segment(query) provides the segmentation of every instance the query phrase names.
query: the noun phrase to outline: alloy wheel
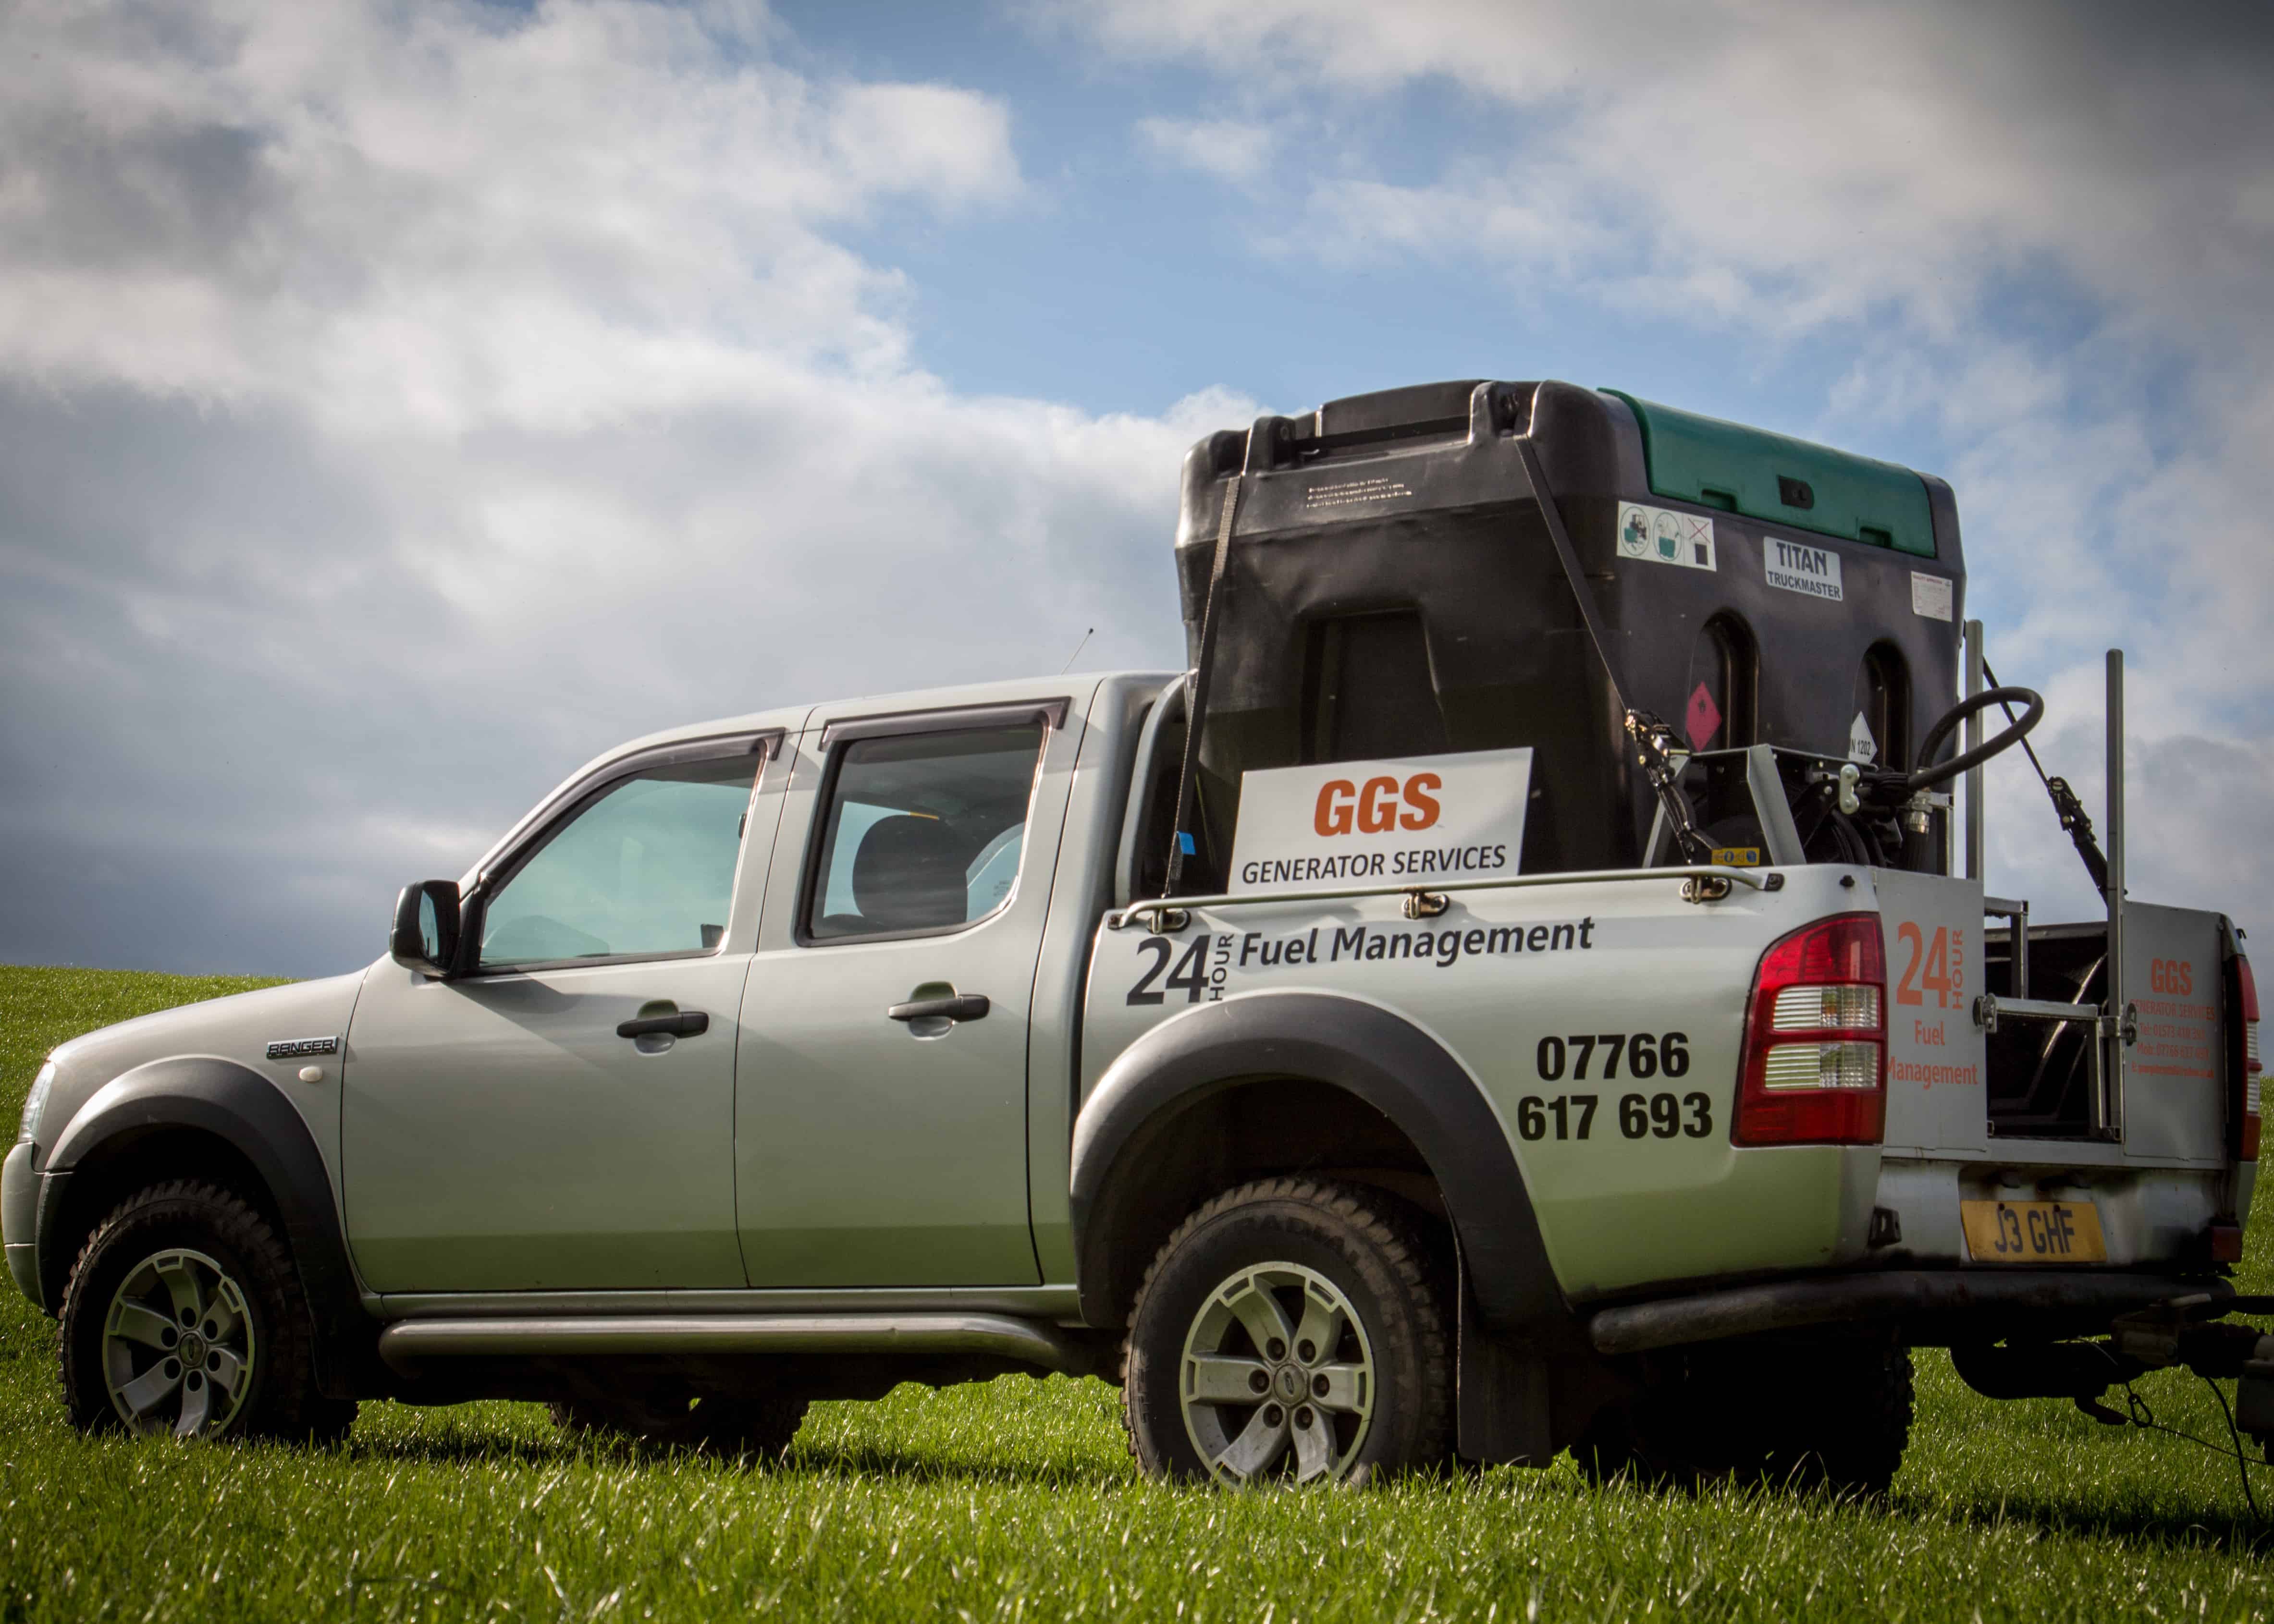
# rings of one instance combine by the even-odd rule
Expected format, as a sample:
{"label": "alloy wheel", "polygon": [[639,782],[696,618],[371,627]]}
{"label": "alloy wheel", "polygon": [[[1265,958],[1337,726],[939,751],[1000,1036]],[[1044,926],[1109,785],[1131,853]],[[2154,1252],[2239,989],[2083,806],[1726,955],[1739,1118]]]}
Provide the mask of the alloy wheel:
{"label": "alloy wheel", "polygon": [[1224,1483],[1246,1484],[1281,1476],[1302,1482],[1339,1478],[1361,1449],[1372,1418],[1375,1390],[1374,1359],[1366,1331],[1349,1299],[1326,1275],[1292,1262],[1267,1262],[1242,1269],[1220,1283],[1203,1302],[1185,1339],[1178,1372],[1178,1397],[1187,1435],[1212,1475]]}
{"label": "alloy wheel", "polygon": [[104,1320],[102,1350],[104,1373],[113,1408],[130,1430],[140,1434],[208,1435],[222,1432],[236,1417],[251,1390],[258,1350],[244,1290],[212,1257],[194,1250],[171,1249],[154,1254],[130,1271],[110,1300]]}

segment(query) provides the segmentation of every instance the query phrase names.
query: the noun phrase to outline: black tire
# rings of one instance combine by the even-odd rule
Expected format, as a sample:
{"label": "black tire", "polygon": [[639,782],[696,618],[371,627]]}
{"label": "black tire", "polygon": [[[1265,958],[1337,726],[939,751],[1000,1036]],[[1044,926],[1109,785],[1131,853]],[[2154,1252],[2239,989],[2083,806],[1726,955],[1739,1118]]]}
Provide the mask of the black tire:
{"label": "black tire", "polygon": [[[1148,1268],[1132,1313],[1123,1360],[1123,1417],[1132,1452],[1143,1472],[1158,1478],[1232,1483],[1316,1477],[1356,1486],[1416,1468],[1442,1466],[1450,1455],[1452,1390],[1451,1322],[1419,1222],[1391,1197],[1365,1187],[1284,1177],[1248,1184],[1209,1199],[1173,1232]],[[1268,1385],[1257,1400],[1186,1404],[1186,1351]],[[1320,1348],[1299,1337],[1265,1348],[1245,1316],[1268,1313],[1265,1298],[1279,1306],[1278,1324],[1294,1334],[1315,1326],[1335,1341]],[[1212,1465],[1195,1431],[1216,1442],[1255,1440],[1233,1466]],[[1366,1411],[1345,1401],[1363,1388]]]}
{"label": "black tire", "polygon": [[[90,1432],[127,1429],[131,1400],[113,1395],[126,1373],[166,1393],[134,1417],[136,1432],[181,1431],[197,1406],[196,1436],[331,1441],[344,1434],[355,1417],[355,1402],[325,1397],[315,1385],[315,1328],[290,1252],[267,1221],[246,1200],[217,1184],[185,1180],[157,1184],[130,1195],[93,1229],[74,1262],[64,1293],[59,1325],[60,1365],[65,1407],[73,1425]],[[124,1333],[172,1317],[155,1312],[173,1303],[165,1282],[184,1280],[201,1304],[144,1339]],[[197,1369],[182,1368],[185,1353]]]}
{"label": "black tire", "polygon": [[1623,1475],[1644,1484],[1683,1487],[1724,1479],[1879,1498],[1887,1492],[1902,1458],[1915,1413],[1913,1372],[1909,1350],[1873,1342],[1838,1342],[1778,1350],[1713,1347],[1669,1359],[1652,1372],[1637,1396],[1600,1411],[1573,1451],[1582,1471],[1599,1483]]}
{"label": "black tire", "polygon": [[646,1447],[712,1454],[726,1458],[774,1457],[787,1450],[802,1425],[809,1402],[805,1398],[776,1391],[728,1395],[668,1385],[607,1396],[581,1395],[554,1402],[550,1408],[556,1425],[568,1434],[619,1438]]}

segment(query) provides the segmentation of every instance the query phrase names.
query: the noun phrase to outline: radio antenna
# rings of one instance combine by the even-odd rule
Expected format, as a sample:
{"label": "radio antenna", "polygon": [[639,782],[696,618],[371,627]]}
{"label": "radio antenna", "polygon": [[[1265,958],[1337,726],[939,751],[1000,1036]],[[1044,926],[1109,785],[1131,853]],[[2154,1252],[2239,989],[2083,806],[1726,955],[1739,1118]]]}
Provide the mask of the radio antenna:
{"label": "radio antenna", "polygon": [[1065,674],[1087,644],[1095,629],[1094,626],[1086,629],[1084,635],[1065,664],[1061,669],[1060,674]]}

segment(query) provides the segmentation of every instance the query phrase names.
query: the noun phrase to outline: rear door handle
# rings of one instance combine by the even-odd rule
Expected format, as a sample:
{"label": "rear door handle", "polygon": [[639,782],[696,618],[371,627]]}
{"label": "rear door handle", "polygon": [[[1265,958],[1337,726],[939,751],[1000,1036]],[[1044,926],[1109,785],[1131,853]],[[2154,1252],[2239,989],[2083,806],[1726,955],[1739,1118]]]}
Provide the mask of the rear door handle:
{"label": "rear door handle", "polygon": [[674,1037],[690,1037],[702,1034],[709,1028],[708,1012],[691,1011],[682,1012],[631,1019],[620,1023],[615,1029],[619,1038],[633,1039],[651,1035],[667,1035]]}
{"label": "rear door handle", "polygon": [[952,1021],[976,1020],[986,1017],[990,1008],[990,999],[985,995],[957,995],[912,1001],[889,1006],[887,1012],[892,1020],[905,1022],[933,1018],[945,1018]]}

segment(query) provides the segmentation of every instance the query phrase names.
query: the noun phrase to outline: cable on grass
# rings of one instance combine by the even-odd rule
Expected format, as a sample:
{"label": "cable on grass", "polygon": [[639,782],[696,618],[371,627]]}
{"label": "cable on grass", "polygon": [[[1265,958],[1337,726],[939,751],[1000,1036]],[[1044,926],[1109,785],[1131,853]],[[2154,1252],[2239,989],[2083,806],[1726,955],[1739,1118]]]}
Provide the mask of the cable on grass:
{"label": "cable on grass", "polygon": [[2266,1467],[2274,1462],[2264,1460],[2252,1461],[2244,1450],[2225,1396],[2210,1377],[2202,1377],[2218,1402],[2233,1441],[2233,1448],[2223,1447],[2211,1441],[2157,1422],[2145,1399],[2138,1395],[2128,1380],[2123,1382],[2132,1425],[2140,1429],[2156,1432],[2194,1444],[2216,1455],[2235,1460],[2246,1502],[2254,1519],[2264,1520],[2256,1504],[2248,1470],[2253,1466]]}
{"label": "cable on grass", "polygon": [[[2223,1392],[2210,1377],[2201,1377],[2218,1401],[2230,1435],[2245,1498],[2254,1518],[2261,1517],[2251,1486],[2248,1469],[2252,1463],[2244,1452],[2231,1406]],[[2258,1464],[2267,1464],[2263,1459]]]}
{"label": "cable on grass", "polygon": [[[2274,1459],[2251,1460],[2245,1451],[2226,1397],[2212,1379],[2195,1372],[2211,1391],[2218,1403],[2231,1438],[2233,1448],[2223,1448],[2214,1442],[2158,1423],[2145,1399],[2135,1391],[2129,1377],[2118,1376],[2126,1395],[2128,1421],[2133,1426],[2169,1435],[2235,1461],[2246,1503],[2254,1519],[2265,1521],[2256,1504],[2248,1473],[2250,1468],[2274,1465]],[[2122,1423],[2118,1417],[2095,1402],[2079,1398],[2078,1406],[2100,1419]],[[2088,1344],[2104,1354],[2115,1367],[2115,1359],[2105,1344]]]}

